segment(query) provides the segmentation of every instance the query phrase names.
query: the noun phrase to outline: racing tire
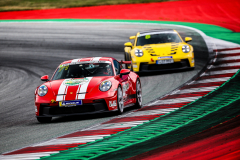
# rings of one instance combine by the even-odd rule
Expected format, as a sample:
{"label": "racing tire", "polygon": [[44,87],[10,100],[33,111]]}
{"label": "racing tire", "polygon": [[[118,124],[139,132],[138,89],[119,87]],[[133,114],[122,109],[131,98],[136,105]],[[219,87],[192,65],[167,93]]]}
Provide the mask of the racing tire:
{"label": "racing tire", "polygon": [[118,114],[122,114],[124,109],[123,95],[122,88],[119,86],[117,90],[117,102],[118,112],[117,110]]}
{"label": "racing tire", "polygon": [[[131,58],[131,56],[127,53],[125,53],[124,56],[124,60],[127,61],[132,61]],[[134,71],[133,70],[132,64],[125,64],[125,69],[130,69],[130,71]]]}
{"label": "racing tire", "polygon": [[[126,52],[124,55],[124,60],[127,61],[128,61],[127,55],[128,56]],[[128,64],[125,64],[125,69],[128,69]]]}
{"label": "racing tire", "polygon": [[142,102],[142,92],[141,83],[139,79],[137,79],[136,86],[136,96],[135,94],[136,98],[136,102],[134,106],[135,108],[139,109],[143,107]]}
{"label": "racing tire", "polygon": [[131,66],[130,71],[134,72],[133,71],[133,67],[131,63]]}
{"label": "racing tire", "polygon": [[53,117],[37,117],[38,122],[43,123],[47,123],[51,122],[52,118]]}

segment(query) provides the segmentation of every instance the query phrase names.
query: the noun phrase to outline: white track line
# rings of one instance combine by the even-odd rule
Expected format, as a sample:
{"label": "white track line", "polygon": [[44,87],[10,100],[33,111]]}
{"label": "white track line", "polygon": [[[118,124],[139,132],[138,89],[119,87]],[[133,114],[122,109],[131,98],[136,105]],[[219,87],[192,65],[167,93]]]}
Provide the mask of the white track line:
{"label": "white track line", "polygon": [[195,96],[197,97],[193,97],[181,98],[170,99],[164,100],[158,100],[154,102],[149,104],[148,106],[158,105],[163,104],[171,104],[178,103],[191,102],[196,100],[202,96]]}
{"label": "white track line", "polygon": [[239,59],[240,59],[240,56],[232,56],[230,57],[218,58],[218,61],[229,60],[235,60],[236,58],[236,60]]}
{"label": "white track line", "polygon": [[73,137],[71,138],[59,138],[50,140],[46,142],[35,145],[34,144],[34,148],[36,146],[46,146],[51,145],[66,144],[81,143],[85,143],[97,140],[98,139],[103,139],[101,138],[111,135],[104,134],[104,135],[88,136]]}
{"label": "white track line", "polygon": [[125,117],[131,117],[140,116],[155,115],[160,114],[164,114],[168,113],[177,109],[180,109],[178,108],[169,108],[167,109],[160,109],[150,110],[138,111],[128,115]]}
{"label": "white track line", "polygon": [[136,121],[126,122],[112,123],[102,124],[94,128],[90,129],[91,130],[106,129],[120,128],[131,127],[136,126],[143,123],[148,121],[149,120],[145,120],[143,121]]}
{"label": "white track line", "polygon": [[204,74],[200,75],[200,77],[204,76],[208,76],[209,74],[209,76],[212,75],[224,74],[231,73],[235,73],[239,70],[237,69],[229,69],[231,70],[227,70],[215,71],[205,72]]}
{"label": "white track line", "polygon": [[226,55],[234,53],[240,53],[240,49],[235,49],[237,50],[232,50],[222,51],[218,51],[218,54],[226,54]]}
{"label": "white track line", "polygon": [[5,155],[0,155],[0,159],[3,160],[27,160],[40,159],[40,157],[49,156],[51,154],[58,153],[58,151],[53,151],[55,152],[43,152],[31,153],[21,154]]}
{"label": "white track line", "polygon": [[193,93],[196,92],[200,92],[211,91],[217,88],[219,86],[212,86],[210,87],[201,87],[197,88],[185,89],[176,91],[173,95],[176,94]]}
{"label": "white track line", "polygon": [[231,78],[232,77],[224,77],[222,78],[213,78],[209,79],[199,80],[192,82],[191,84],[207,83],[216,82],[224,82]]}
{"label": "white track line", "polygon": [[240,66],[240,62],[236,62],[232,63],[226,63],[218,65],[212,65],[212,68],[218,68],[223,67],[236,66]]}

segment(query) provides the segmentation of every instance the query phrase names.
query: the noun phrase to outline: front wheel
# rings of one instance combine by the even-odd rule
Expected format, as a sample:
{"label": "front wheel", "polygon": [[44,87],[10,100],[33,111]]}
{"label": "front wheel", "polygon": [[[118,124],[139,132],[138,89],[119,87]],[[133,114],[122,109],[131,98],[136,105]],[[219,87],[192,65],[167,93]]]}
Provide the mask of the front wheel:
{"label": "front wheel", "polygon": [[53,117],[37,117],[37,120],[41,123],[47,123],[51,122],[52,118]]}
{"label": "front wheel", "polygon": [[138,78],[136,85],[136,99],[135,108],[139,108],[138,109],[142,108],[142,90],[140,81]]}
{"label": "front wheel", "polygon": [[[124,56],[125,61],[131,61],[131,56],[127,53],[125,53]],[[125,69],[131,69],[129,70],[133,71],[132,66],[132,64],[125,64]]]}
{"label": "front wheel", "polygon": [[117,92],[117,96],[118,110],[118,114],[122,114],[124,109],[123,94],[121,87],[119,85]]}
{"label": "front wheel", "polygon": [[[125,61],[129,61],[128,54],[129,53],[125,53],[124,55],[124,59]],[[127,64],[125,64],[125,69],[128,69],[129,67],[129,65]]]}

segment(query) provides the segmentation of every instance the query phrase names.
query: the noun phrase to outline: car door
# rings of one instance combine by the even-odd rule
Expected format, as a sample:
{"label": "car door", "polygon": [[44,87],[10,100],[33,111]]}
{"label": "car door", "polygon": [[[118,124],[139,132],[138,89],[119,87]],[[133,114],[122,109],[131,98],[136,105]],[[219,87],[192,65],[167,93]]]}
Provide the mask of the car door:
{"label": "car door", "polygon": [[[130,103],[129,99],[130,101],[129,97],[131,94],[131,89],[130,89],[132,86],[132,82],[129,74],[127,75],[123,75],[117,79],[119,80],[119,81],[122,85],[123,94],[123,98],[124,104],[125,106],[129,104]],[[120,63],[118,61],[114,60],[113,59],[114,64],[114,68],[116,72],[117,75],[120,75],[121,67]]]}

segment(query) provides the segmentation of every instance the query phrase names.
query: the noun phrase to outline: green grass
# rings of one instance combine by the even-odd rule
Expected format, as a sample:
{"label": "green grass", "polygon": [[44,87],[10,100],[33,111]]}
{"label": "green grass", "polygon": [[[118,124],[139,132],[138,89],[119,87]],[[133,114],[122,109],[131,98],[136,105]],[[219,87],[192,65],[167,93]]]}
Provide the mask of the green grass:
{"label": "green grass", "polygon": [[0,0],[0,11],[10,11],[29,10],[44,9],[61,8],[80,7],[92,6],[107,5],[123,4],[136,3],[147,3],[154,2],[173,1],[171,0]]}

